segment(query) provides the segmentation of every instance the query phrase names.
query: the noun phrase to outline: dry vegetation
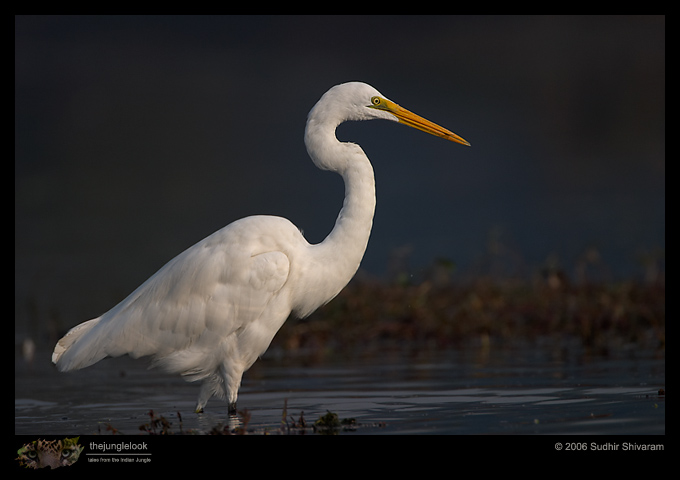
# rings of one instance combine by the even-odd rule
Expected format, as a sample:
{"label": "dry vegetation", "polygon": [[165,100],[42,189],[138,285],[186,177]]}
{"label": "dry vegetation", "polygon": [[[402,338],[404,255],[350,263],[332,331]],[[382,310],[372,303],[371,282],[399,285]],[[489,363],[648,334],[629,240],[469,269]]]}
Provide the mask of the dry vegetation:
{"label": "dry vegetation", "polygon": [[548,340],[556,342],[577,339],[587,348],[604,354],[609,349],[631,344],[640,348],[665,350],[665,282],[661,276],[651,281],[594,282],[570,282],[563,273],[552,273],[533,280],[499,280],[484,276],[473,281],[459,282],[425,280],[416,285],[392,284],[356,279],[331,302],[307,319],[287,322],[276,338],[273,346],[287,353],[318,356],[359,351],[364,354],[391,349],[441,349],[464,345],[508,345],[516,341]]}

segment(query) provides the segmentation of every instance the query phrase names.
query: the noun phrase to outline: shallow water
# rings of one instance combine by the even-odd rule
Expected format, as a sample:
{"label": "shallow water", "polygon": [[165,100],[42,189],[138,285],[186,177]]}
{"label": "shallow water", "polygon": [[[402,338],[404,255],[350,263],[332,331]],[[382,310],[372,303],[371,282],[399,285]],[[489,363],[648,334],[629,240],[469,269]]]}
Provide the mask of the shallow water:
{"label": "shallow water", "polygon": [[[285,429],[303,416],[308,427],[329,410],[342,419],[355,419],[354,427],[337,430],[346,434],[665,434],[665,396],[658,391],[665,388],[665,359],[663,354],[631,351],[603,357],[526,348],[494,352],[475,350],[421,354],[416,358],[399,355],[335,360],[307,365],[302,361],[281,361],[267,356],[246,373],[239,398],[239,409],[247,409],[251,417],[245,428],[250,433],[301,433],[300,429]],[[149,409],[171,421],[171,432],[208,433],[215,425],[240,424],[226,415],[226,403],[212,398],[202,416],[192,413],[199,387],[155,370],[147,370],[145,361],[125,358],[108,360],[80,372],[60,374],[49,363],[48,352],[39,353],[31,366],[19,357],[15,361],[15,434],[106,434],[109,425],[124,434],[139,434],[139,426],[150,422]],[[181,428],[177,412],[182,416]]]}

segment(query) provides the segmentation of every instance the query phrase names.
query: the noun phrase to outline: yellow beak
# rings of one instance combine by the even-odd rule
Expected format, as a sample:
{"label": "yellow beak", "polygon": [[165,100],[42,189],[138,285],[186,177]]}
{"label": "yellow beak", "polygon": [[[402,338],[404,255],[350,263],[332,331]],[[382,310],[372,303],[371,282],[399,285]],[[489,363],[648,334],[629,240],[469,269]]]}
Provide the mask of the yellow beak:
{"label": "yellow beak", "polygon": [[430,134],[468,146],[471,144],[456,134],[410,111],[391,101],[381,97],[375,96],[371,98],[371,105],[368,107],[385,111],[395,116],[399,122]]}

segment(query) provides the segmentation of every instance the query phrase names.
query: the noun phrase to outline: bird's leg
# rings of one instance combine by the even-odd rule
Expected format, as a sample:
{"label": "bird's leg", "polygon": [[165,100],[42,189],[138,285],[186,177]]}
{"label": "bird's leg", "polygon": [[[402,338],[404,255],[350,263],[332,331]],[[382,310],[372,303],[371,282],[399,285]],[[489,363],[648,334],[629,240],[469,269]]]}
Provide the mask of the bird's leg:
{"label": "bird's leg", "polygon": [[203,413],[205,406],[210,398],[213,394],[213,384],[207,379],[202,383],[200,391],[199,396],[195,410],[195,413]]}
{"label": "bird's leg", "polygon": [[228,411],[229,415],[234,415],[237,413],[236,406],[238,392],[241,382],[243,371],[239,369],[235,369],[233,365],[223,365],[220,369],[220,374],[222,378],[222,384],[224,395],[228,403]]}

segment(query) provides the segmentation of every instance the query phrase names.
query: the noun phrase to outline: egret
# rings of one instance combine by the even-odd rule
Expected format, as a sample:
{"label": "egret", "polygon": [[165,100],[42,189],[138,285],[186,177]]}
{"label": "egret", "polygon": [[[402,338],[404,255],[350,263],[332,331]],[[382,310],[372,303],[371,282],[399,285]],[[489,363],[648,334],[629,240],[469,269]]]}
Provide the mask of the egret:
{"label": "egret", "polygon": [[323,95],[308,115],[304,139],[308,154],[318,168],[340,173],[345,185],[344,203],[331,233],[319,244],[309,244],[298,228],[287,219],[274,216],[250,216],[231,223],[178,255],[113,308],[102,315],[73,327],[56,344],[52,359],[60,371],[76,370],[90,366],[103,359],[127,354],[134,358],[152,356],[151,365],[183,376],[186,381],[202,381],[196,409],[199,414],[213,395],[227,400],[229,414],[235,413],[237,397],[243,374],[267,349],[276,333],[290,315],[303,318],[334,298],[354,276],[366,249],[372,225],[376,200],[373,168],[362,148],[354,143],[339,142],[334,133],[341,122],[380,119],[395,121],[439,137],[465,145],[470,144],[454,133],[399,106],[365,83],[351,82],[334,86]]}

